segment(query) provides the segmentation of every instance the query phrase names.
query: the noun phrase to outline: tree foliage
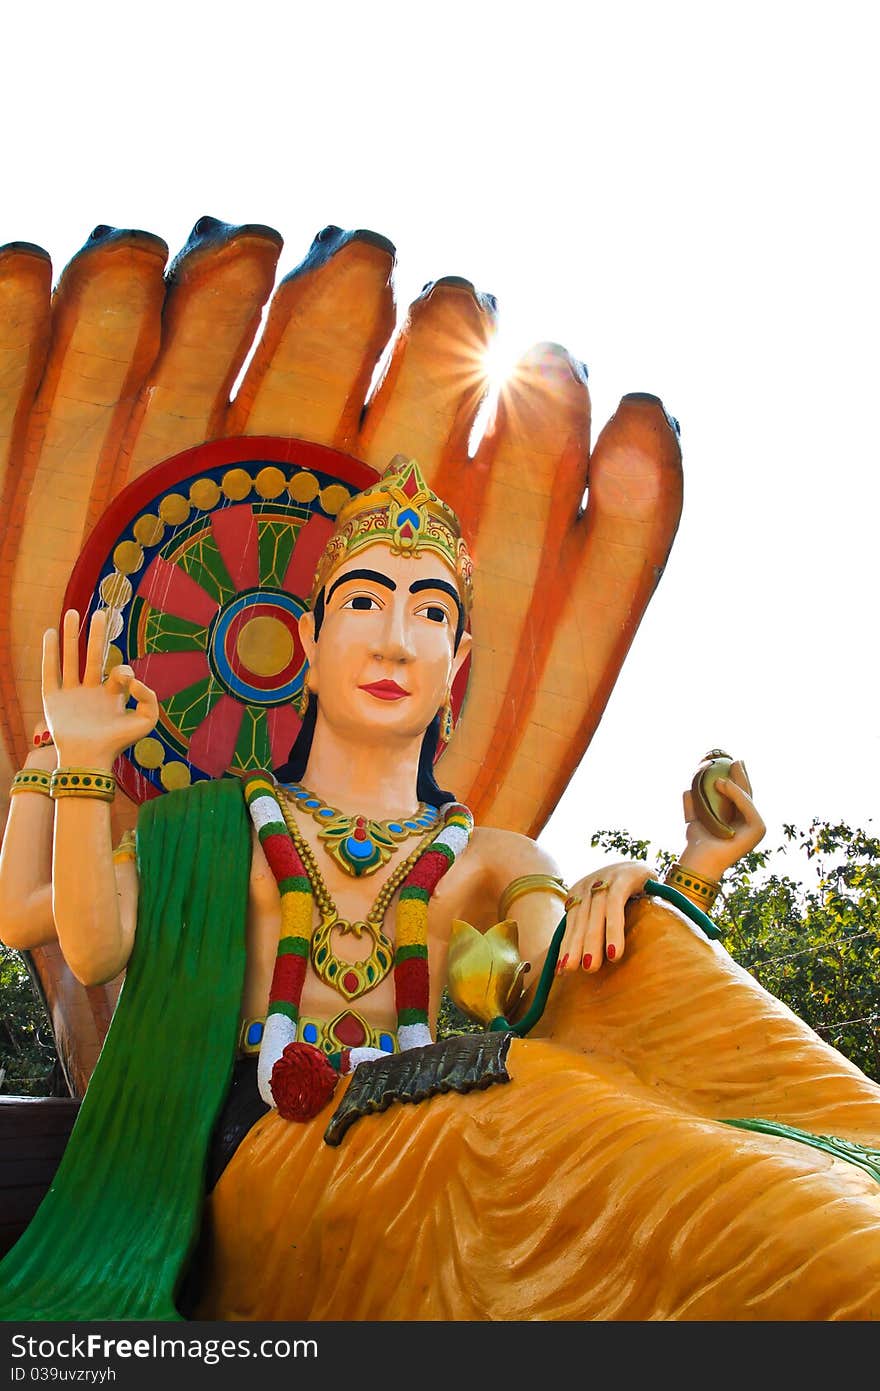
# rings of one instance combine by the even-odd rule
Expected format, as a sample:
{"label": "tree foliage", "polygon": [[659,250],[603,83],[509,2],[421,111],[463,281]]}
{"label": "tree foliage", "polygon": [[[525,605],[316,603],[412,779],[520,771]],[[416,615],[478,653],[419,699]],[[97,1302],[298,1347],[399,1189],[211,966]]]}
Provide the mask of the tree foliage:
{"label": "tree foliage", "polygon": [[[754,850],[729,870],[712,916],[725,933],[724,941],[733,958],[831,1044],[877,1082],[880,1075],[880,838],[846,824],[814,819],[806,830],[785,824],[783,844],[773,850]],[[591,844],[622,857],[646,860],[656,865],[661,875],[675,857],[665,851],[650,854],[650,842],[639,840],[624,831],[598,831]],[[794,874],[781,873],[774,867],[782,855],[794,861]]]}
{"label": "tree foliage", "polygon": [[30,1096],[67,1095],[67,1091],[56,1053],[51,1025],[42,996],[35,985],[25,959],[16,951],[0,943],[0,1071],[3,1075],[0,1091],[7,1095]]}

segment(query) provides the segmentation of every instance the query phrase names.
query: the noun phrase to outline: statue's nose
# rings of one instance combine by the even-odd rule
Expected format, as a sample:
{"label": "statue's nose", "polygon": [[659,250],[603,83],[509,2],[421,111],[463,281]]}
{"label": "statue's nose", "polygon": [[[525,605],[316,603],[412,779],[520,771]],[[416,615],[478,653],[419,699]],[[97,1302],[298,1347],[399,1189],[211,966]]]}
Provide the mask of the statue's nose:
{"label": "statue's nose", "polygon": [[381,655],[384,659],[394,661],[409,661],[414,653],[409,618],[403,605],[391,601],[387,606],[381,634]]}

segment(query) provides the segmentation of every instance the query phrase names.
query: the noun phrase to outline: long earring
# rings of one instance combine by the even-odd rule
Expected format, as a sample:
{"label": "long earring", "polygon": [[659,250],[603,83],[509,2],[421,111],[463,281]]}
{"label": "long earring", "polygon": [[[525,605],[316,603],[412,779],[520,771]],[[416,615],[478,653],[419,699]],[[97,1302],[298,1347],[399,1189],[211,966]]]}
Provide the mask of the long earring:
{"label": "long earring", "polygon": [[451,700],[451,689],[447,691],[444,702],[440,712],[440,737],[444,743],[449,743],[454,732],[454,721]]}
{"label": "long earring", "polygon": [[308,671],[307,671],[300,691],[293,700],[293,705],[301,720],[304,720],[308,711],[310,695],[310,691],[308,681]]}

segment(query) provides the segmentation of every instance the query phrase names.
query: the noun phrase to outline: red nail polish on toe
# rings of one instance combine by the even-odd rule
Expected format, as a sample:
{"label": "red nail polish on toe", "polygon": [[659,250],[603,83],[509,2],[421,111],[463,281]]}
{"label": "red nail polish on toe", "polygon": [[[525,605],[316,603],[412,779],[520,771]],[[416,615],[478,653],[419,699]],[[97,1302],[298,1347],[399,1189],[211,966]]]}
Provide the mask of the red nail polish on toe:
{"label": "red nail polish on toe", "polygon": [[614,944],[609,944],[606,951],[606,954],[609,960],[613,960],[616,955],[616,948]]}
{"label": "red nail polish on toe", "polygon": [[584,970],[589,970],[592,962],[592,955],[589,953],[585,953],[582,959],[582,966]]}
{"label": "red nail polish on toe", "polygon": [[569,954],[566,954],[562,959],[560,966],[561,971],[565,969],[569,960]]}

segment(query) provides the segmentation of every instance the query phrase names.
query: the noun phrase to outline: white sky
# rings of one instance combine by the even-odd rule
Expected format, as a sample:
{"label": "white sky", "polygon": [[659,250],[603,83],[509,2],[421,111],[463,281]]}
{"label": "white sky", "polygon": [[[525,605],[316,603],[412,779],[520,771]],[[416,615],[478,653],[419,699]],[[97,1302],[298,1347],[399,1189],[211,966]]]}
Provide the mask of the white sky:
{"label": "white sky", "polygon": [[593,827],[623,826],[674,850],[681,840],[680,794],[706,748],[721,743],[745,759],[774,845],[784,821],[807,822],[814,814],[864,824],[875,815],[880,758],[875,669],[879,478],[876,430],[878,286],[876,11],[870,3],[637,3],[633,0],[445,1],[231,4],[49,3],[3,14],[1,241],[32,240],[50,251],[57,274],[99,222],[157,232],[175,254],[200,215],[273,225],[286,239],[278,274],[291,270],[324,224],[373,228],[397,244],[402,306],[429,280],[455,273],[498,295],[502,335],[512,353],[544,339],[559,342],[589,365],[596,434],[627,390],[657,393],[682,425],[686,501],[677,540],[593,743],[542,838],[570,878],[601,861],[588,844]]}

